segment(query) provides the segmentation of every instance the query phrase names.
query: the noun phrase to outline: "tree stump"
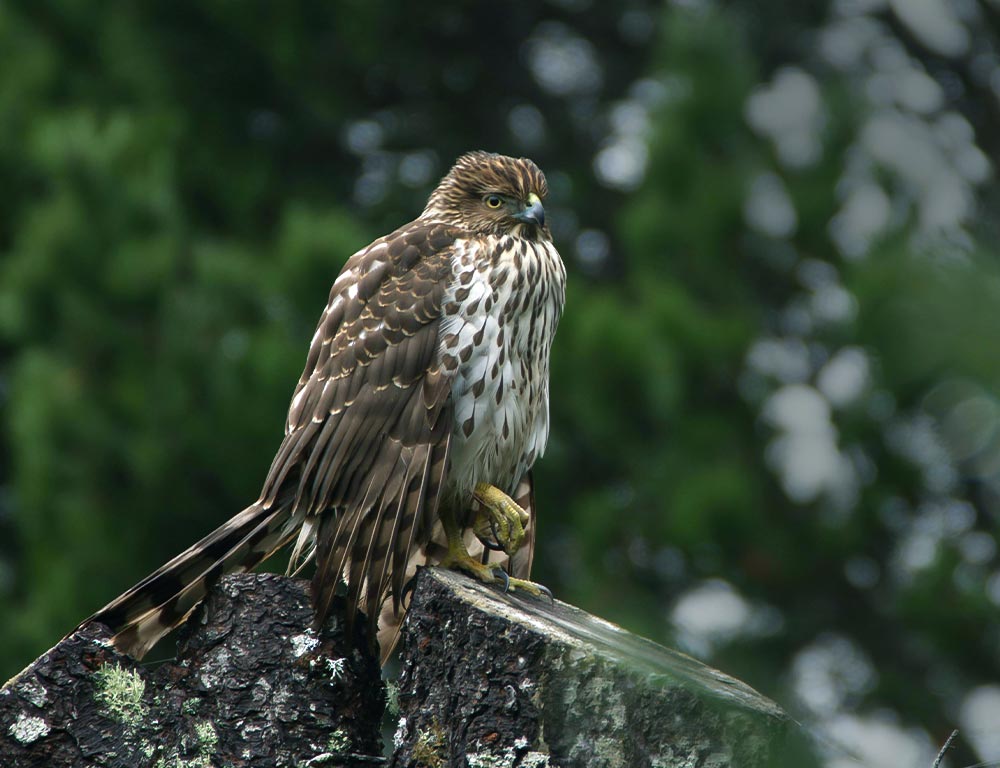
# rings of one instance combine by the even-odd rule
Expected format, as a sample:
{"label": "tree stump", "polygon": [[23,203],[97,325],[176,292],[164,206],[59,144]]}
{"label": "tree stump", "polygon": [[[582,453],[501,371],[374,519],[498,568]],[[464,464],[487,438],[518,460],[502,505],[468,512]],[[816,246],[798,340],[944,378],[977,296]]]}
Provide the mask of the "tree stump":
{"label": "tree stump", "polygon": [[226,576],[182,629],[176,659],[153,669],[117,652],[108,642],[111,634],[102,625],[91,625],[61,642],[0,689],[0,763],[4,768],[90,766],[117,768],[208,768],[212,766],[350,766],[382,763],[380,724],[385,702],[380,671],[360,628],[348,638],[340,607],[321,634],[314,633],[307,583],[270,574]]}
{"label": "tree stump", "polygon": [[[421,569],[403,632],[403,668],[391,765],[401,768],[648,768],[753,768],[814,765],[798,748],[795,725],[775,704],[738,681],[563,603],[510,595],[448,570]],[[176,659],[153,668],[123,656],[110,645],[108,629],[96,624],[68,637],[0,689],[0,765],[4,768],[92,766],[115,768],[274,768],[384,765],[380,732],[385,700],[379,669],[364,635],[364,620],[349,638],[340,605],[321,634],[314,633],[307,583],[271,574],[225,576],[181,631]]]}
{"label": "tree stump", "polygon": [[404,632],[399,699],[400,713],[391,765],[400,768],[452,766],[521,768],[649,768],[672,766],[699,768],[755,768],[763,766],[811,765],[793,722],[777,705],[744,684],[678,652],[666,649],[566,604],[546,599],[508,595],[457,573],[438,569],[420,571]]}

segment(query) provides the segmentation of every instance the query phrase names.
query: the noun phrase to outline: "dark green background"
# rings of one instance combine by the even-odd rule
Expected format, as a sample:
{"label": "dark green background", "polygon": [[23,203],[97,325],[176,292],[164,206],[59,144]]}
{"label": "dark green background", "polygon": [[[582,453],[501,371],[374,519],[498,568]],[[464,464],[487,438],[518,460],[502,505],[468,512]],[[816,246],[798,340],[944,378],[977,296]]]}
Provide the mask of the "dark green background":
{"label": "dark green background", "polygon": [[[823,735],[839,765],[927,764],[954,725],[963,727],[952,765],[999,758],[983,722],[1000,722],[1000,582],[995,537],[1000,511],[1000,274],[995,247],[997,182],[984,168],[997,158],[1000,23],[996,4],[971,2],[925,26],[875,3],[824,2],[542,3],[95,2],[39,1],[0,4],[0,680],[16,672],[89,613],[254,499],[282,430],[285,409],[330,284],[350,253],[414,216],[457,154],[477,148],[533,157],[550,177],[548,216],[570,273],[566,312],[554,349],[551,445],[537,468],[539,540],[535,577],[564,599],[664,643],[679,645],[774,697]],[[859,178],[876,191],[853,210],[879,223],[857,248],[836,234]],[[807,107],[815,99],[803,157],[787,134],[772,141],[759,122]],[[832,360],[865,380],[842,402],[830,393]],[[869,42],[843,58],[835,41]],[[878,133],[888,117],[906,142]]]}

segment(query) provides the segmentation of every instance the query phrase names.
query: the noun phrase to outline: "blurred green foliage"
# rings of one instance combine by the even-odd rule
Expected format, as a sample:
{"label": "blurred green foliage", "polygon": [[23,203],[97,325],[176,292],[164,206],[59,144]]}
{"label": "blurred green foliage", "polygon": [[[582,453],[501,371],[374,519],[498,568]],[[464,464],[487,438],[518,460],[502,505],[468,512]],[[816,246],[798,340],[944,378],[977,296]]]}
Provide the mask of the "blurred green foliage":
{"label": "blurred green foliage", "polygon": [[[18,670],[86,615],[254,499],[280,436],[287,403],[329,286],[350,253],[417,214],[430,188],[460,152],[475,148],[530,155],[549,173],[556,240],[571,271],[566,311],[554,351],[551,446],[537,469],[540,534],[536,576],[561,597],[662,642],[678,642],[817,722],[890,709],[933,742],[944,741],[969,692],[1000,674],[996,531],[1000,466],[982,468],[991,433],[969,448],[970,425],[997,424],[1000,275],[994,254],[968,244],[989,241],[987,221],[959,248],[939,239],[915,248],[916,214],[904,203],[861,258],[843,258],[830,225],[843,204],[844,175],[870,111],[849,72],[818,64],[812,43],[832,4],[735,3],[725,11],[654,5],[555,3],[473,8],[464,3],[108,3],[99,14],[76,2],[0,4],[0,49],[15,66],[0,67],[0,403],[0,616],[0,679]],[[815,70],[825,111],[815,160],[791,165],[748,119],[748,102],[791,61]],[[782,392],[826,409],[845,479],[812,494],[797,493],[780,466]],[[616,140],[625,107],[641,111],[644,171],[635,183],[612,183],[599,172],[600,153]],[[680,621],[683,597],[721,587],[738,615],[729,636],[691,640]],[[842,648],[841,671],[856,683],[830,686],[831,708],[803,702],[800,673],[811,649]],[[753,225],[747,194],[762,176],[784,185],[796,226],[782,236]],[[840,405],[819,380],[842,348],[868,363],[865,391]],[[778,340],[808,367],[799,378],[763,373],[752,362],[762,340]],[[928,561],[908,569],[905,543],[938,524]],[[974,129],[986,118],[971,87],[960,105]],[[824,295],[848,307],[835,322],[816,320]],[[608,246],[597,261],[584,258],[587,233]],[[971,402],[989,415],[970,420],[955,411]],[[883,167],[875,175],[898,193],[901,184]],[[968,741],[956,753],[973,762]]]}

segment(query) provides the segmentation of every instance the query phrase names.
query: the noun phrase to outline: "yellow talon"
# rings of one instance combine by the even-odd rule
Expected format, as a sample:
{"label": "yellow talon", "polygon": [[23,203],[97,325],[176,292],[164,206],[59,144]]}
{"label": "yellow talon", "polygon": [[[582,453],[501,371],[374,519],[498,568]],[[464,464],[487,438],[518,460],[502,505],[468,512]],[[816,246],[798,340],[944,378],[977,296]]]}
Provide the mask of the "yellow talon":
{"label": "yellow talon", "polygon": [[501,549],[509,555],[513,555],[522,546],[525,536],[525,527],[529,521],[529,515],[505,493],[496,487],[485,483],[477,483],[472,496],[479,502],[481,509],[474,526],[477,536],[484,542],[488,541],[492,533]]}
{"label": "yellow talon", "polygon": [[462,571],[480,581],[487,584],[502,583],[504,592],[523,591],[538,597],[544,595],[551,600],[553,595],[547,587],[527,580],[509,577],[500,564],[485,564],[469,555],[462,544],[457,550],[449,547],[449,551],[439,563],[441,567]]}
{"label": "yellow talon", "polygon": [[554,600],[551,590],[543,585],[527,580],[509,577],[505,585],[505,592],[520,590],[527,592],[536,597],[544,595],[552,601]]}
{"label": "yellow talon", "polygon": [[463,543],[459,549],[449,548],[448,552],[438,564],[442,567],[462,571],[484,583],[494,583],[499,579],[495,572],[495,566],[485,564],[474,558],[466,551]]}
{"label": "yellow talon", "polygon": [[[527,580],[509,577],[503,567],[496,563],[488,564],[470,555],[464,543],[461,529],[457,523],[453,509],[442,507],[441,512],[441,522],[447,538],[448,546],[447,552],[439,562],[439,566],[463,571],[481,582],[489,584],[503,582],[505,592],[521,590],[536,596],[544,595],[552,599],[551,591],[544,586]],[[527,514],[505,494],[492,486],[481,484],[476,488],[476,497],[486,510],[492,510],[499,506],[502,511],[489,516],[481,516],[490,523],[505,512],[509,515],[506,531],[515,531],[515,536],[508,535],[506,540],[510,546],[516,536],[517,547],[524,539],[524,525],[527,521]],[[498,539],[501,532],[497,531]]]}
{"label": "yellow talon", "polygon": [[441,507],[441,522],[447,538],[447,552],[439,562],[442,567],[460,570],[485,583],[494,583],[497,579],[492,567],[471,556],[464,543],[462,531],[457,522],[454,510],[448,507]]}

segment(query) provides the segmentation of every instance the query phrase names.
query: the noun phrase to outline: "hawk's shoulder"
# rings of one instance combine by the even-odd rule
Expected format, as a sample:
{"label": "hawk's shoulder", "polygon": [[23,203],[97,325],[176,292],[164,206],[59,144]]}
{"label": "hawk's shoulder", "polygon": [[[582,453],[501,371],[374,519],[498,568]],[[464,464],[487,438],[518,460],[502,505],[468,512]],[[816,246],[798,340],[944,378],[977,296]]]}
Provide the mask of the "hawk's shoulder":
{"label": "hawk's shoulder", "polygon": [[413,270],[426,277],[434,276],[443,278],[449,269],[452,252],[456,244],[470,238],[469,233],[455,226],[439,222],[417,219],[376,240],[350,257],[331,289],[329,304],[333,304],[338,296],[350,292],[352,284],[357,284],[362,301],[371,296],[375,288],[386,279],[401,279]]}
{"label": "hawk's shoulder", "polygon": [[[303,371],[294,394],[286,431],[298,424],[305,398],[299,396],[312,380],[345,375],[364,365],[388,349],[416,336],[440,316],[442,298],[451,274],[451,261],[455,247],[469,237],[466,232],[455,226],[417,219],[376,240],[350,257],[331,289],[328,301],[315,331]],[[409,357],[411,363],[427,363],[426,349],[423,354]],[[411,364],[410,376],[418,373]]]}
{"label": "hawk's shoulder", "polygon": [[[381,441],[380,435],[392,435],[404,444],[434,443],[447,426],[442,419],[449,391],[445,378],[434,369],[442,305],[452,273],[452,256],[469,235],[456,226],[418,219],[362,248],[349,259],[331,289],[329,300],[319,321],[286,418],[285,436],[265,483],[264,500],[274,499],[286,480],[296,473],[299,485],[322,470],[328,476],[336,476],[339,469],[320,457],[324,435],[357,426],[342,443],[364,453],[366,440]],[[328,487],[310,499],[310,507],[332,502]],[[303,455],[313,459],[300,467]]]}

